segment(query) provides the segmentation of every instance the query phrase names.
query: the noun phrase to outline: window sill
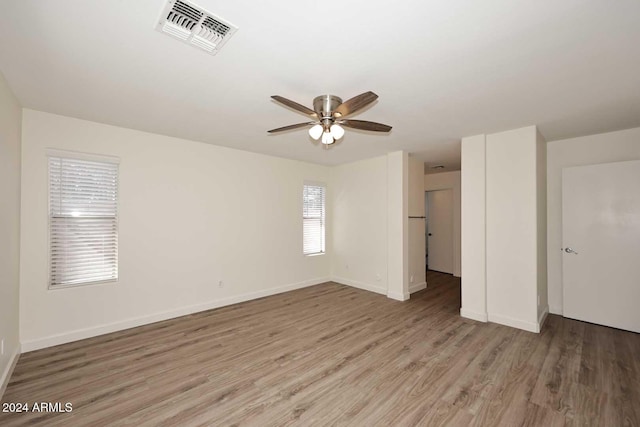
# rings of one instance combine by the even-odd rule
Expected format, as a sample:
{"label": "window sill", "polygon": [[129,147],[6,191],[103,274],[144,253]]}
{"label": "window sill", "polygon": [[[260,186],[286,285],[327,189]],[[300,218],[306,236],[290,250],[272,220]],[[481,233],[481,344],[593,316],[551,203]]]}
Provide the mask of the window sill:
{"label": "window sill", "polygon": [[108,280],[90,282],[77,284],[59,285],[48,285],[48,290],[52,291],[63,289],[77,288],[84,287],[89,287],[116,283],[120,280],[116,279]]}
{"label": "window sill", "polygon": [[320,253],[304,254],[305,257],[310,257],[321,256],[326,254],[326,252],[318,252]]}

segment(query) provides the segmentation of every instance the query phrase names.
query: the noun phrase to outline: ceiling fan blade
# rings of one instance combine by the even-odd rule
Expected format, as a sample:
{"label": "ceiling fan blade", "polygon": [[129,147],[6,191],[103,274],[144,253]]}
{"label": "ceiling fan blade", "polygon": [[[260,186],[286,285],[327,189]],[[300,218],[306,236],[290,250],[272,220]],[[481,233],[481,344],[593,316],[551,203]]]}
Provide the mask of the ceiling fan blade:
{"label": "ceiling fan blade", "polygon": [[352,98],[344,102],[337,107],[334,113],[337,117],[341,117],[353,114],[358,111],[375,101],[379,97],[374,92],[368,91]]}
{"label": "ceiling fan blade", "polygon": [[318,118],[317,113],[311,109],[300,104],[283,97],[276,95],[270,97],[283,105],[284,105],[313,118]]}
{"label": "ceiling fan blade", "polygon": [[315,122],[308,122],[304,123],[300,123],[292,125],[282,127],[274,129],[268,131],[268,133],[272,133],[290,130],[296,129],[304,127],[311,125],[318,124]]}
{"label": "ceiling fan blade", "polygon": [[390,126],[379,123],[367,121],[359,120],[351,120],[347,119],[338,121],[342,126],[356,129],[363,130],[379,132],[388,132],[393,128]]}

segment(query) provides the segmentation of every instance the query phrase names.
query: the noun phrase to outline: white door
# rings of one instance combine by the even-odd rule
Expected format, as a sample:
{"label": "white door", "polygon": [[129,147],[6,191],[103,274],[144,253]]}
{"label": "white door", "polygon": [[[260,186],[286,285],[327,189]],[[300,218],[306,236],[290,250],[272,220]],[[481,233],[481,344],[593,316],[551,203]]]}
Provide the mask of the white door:
{"label": "white door", "polygon": [[567,168],[563,170],[562,204],[563,216],[563,316],[636,332],[640,332],[640,161],[631,161]]}
{"label": "white door", "polygon": [[453,274],[453,193],[451,189],[427,192],[428,206],[428,215],[427,219],[428,235],[427,239],[428,255],[428,269]]}

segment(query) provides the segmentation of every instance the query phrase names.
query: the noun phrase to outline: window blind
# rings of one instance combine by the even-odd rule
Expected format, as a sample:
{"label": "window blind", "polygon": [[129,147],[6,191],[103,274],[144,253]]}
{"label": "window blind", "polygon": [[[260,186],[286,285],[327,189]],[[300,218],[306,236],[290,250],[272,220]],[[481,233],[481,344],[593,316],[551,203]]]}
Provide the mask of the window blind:
{"label": "window blind", "polygon": [[50,286],[76,285],[118,279],[118,223],[117,210],[118,188],[118,163],[113,163],[55,156],[49,156],[49,204]]}
{"label": "window blind", "polygon": [[305,184],[303,191],[303,252],[305,255],[325,253],[325,187],[321,185],[317,185]]}

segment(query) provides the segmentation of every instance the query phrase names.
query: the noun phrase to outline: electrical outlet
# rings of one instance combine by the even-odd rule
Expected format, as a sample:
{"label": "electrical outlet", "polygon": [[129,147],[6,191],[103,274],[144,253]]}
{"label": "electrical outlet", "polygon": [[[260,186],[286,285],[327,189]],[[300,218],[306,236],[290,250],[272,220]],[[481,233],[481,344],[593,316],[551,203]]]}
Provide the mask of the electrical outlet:
{"label": "electrical outlet", "polygon": [[410,278],[410,283],[414,283],[414,275],[411,275]]}
{"label": "electrical outlet", "polygon": [[0,355],[3,356],[4,354],[4,339],[0,340]]}
{"label": "electrical outlet", "polygon": [[223,288],[224,286],[224,284],[222,280],[220,280],[219,283],[219,288]]}
{"label": "electrical outlet", "polygon": [[376,274],[376,281],[381,281],[381,277],[380,274]]}
{"label": "electrical outlet", "polygon": [[538,295],[537,298],[537,305],[540,306],[540,295]]}

